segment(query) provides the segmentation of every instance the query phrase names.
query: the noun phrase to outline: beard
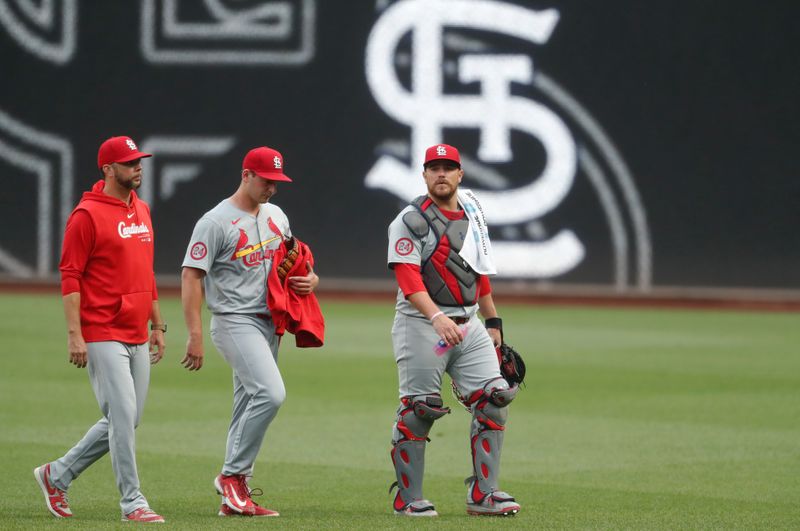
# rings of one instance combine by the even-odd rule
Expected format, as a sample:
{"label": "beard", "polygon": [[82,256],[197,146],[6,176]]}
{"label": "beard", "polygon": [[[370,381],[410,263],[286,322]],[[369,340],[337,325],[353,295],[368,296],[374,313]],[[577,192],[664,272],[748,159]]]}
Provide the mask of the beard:
{"label": "beard", "polygon": [[141,185],[141,178],[139,175],[139,179],[137,182],[136,177],[132,177],[128,179],[122,178],[116,171],[114,176],[116,181],[119,186],[125,189],[130,190],[134,190],[138,189]]}
{"label": "beard", "polygon": [[447,188],[438,189],[439,184],[435,184],[428,187],[428,191],[430,196],[443,201],[449,201],[456,193],[456,188],[449,186],[449,182]]}

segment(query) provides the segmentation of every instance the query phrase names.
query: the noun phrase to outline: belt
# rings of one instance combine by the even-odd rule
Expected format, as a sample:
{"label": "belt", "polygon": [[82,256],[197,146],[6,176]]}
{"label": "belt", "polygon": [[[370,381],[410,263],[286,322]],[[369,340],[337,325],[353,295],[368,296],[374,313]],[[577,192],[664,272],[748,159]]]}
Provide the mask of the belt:
{"label": "belt", "polygon": [[255,314],[256,317],[264,320],[268,320],[270,319],[270,315],[265,313],[259,313]]}
{"label": "belt", "polygon": [[466,324],[469,320],[469,318],[465,317],[451,317],[451,318],[455,323],[460,325],[462,324]]}

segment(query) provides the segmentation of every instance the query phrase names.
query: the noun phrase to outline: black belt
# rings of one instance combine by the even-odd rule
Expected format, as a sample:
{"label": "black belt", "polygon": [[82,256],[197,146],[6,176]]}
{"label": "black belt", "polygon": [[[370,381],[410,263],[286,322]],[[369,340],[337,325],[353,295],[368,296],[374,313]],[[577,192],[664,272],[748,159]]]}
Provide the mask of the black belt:
{"label": "black belt", "polygon": [[255,317],[265,320],[271,319],[269,314],[262,313],[258,313],[254,315],[257,316]]}
{"label": "black belt", "polygon": [[469,320],[469,318],[465,317],[451,317],[451,318],[455,323],[460,325],[462,324],[466,324]]}

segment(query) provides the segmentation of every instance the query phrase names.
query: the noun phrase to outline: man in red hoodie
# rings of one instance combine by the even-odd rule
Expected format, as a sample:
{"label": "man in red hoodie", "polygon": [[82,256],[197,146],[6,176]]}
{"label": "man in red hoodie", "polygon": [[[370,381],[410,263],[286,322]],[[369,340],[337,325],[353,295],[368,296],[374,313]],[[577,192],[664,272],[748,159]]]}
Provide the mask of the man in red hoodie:
{"label": "man in red hoodie", "polygon": [[56,517],[72,517],[66,491],[74,479],[105,454],[109,452],[120,495],[123,521],[165,522],[161,516],[152,511],[141,492],[135,458],[135,430],[141,416],[149,384],[150,364],[158,362],[164,354],[166,325],[161,317],[153,268],[153,231],[149,208],[135,193],[142,180],[141,159],[152,155],[140,151],[128,136],[111,137],[101,145],[98,154],[98,164],[103,176],[83,197],[67,221],[60,265],[63,301],[68,333],[69,361],[79,368],[86,368],[103,416],[72,449],[60,458],[36,468],[33,475],[43,492],[48,510]]}

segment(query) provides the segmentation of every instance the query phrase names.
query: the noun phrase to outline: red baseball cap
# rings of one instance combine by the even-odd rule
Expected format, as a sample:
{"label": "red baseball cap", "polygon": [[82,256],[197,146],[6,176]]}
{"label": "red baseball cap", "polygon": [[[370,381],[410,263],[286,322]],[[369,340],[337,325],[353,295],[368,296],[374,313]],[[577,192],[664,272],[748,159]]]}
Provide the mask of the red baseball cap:
{"label": "red baseball cap", "polygon": [[250,150],[244,158],[242,168],[252,171],[258,176],[269,180],[278,181],[293,182],[290,178],[283,173],[283,158],[279,151],[264,146]]}
{"label": "red baseball cap", "polygon": [[445,144],[438,144],[428,148],[425,155],[424,166],[425,166],[430,162],[438,160],[446,160],[454,162],[460,167],[461,165],[459,152],[455,147]]}
{"label": "red baseball cap", "polygon": [[130,137],[125,136],[112,137],[103,142],[100,147],[98,153],[98,169],[107,164],[128,162],[137,159],[151,157],[151,154],[139,151],[138,147]]}

